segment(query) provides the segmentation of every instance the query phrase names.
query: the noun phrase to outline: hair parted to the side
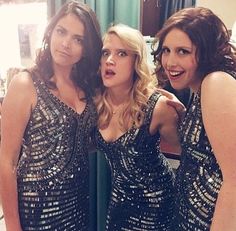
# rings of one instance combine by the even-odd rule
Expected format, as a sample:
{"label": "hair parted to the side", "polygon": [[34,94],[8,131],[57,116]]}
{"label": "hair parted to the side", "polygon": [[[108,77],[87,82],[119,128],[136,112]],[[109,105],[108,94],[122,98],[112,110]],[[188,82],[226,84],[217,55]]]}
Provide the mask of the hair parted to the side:
{"label": "hair parted to the side", "polygon": [[36,57],[36,65],[32,70],[44,81],[49,88],[53,88],[57,87],[51,82],[51,77],[53,76],[54,72],[52,64],[52,59],[50,51],[50,43],[52,32],[59,20],[69,14],[73,14],[78,17],[83,24],[85,29],[85,38],[83,42],[84,52],[83,56],[80,61],[74,64],[72,71],[71,78],[76,85],[83,89],[86,95],[94,95],[95,89],[100,86],[101,83],[99,78],[97,76],[97,72],[100,64],[101,50],[102,46],[102,42],[99,24],[95,13],[85,4],[74,1],[69,2],[64,4],[58,12],[50,21],[45,31],[42,43],[42,47],[40,48]]}
{"label": "hair parted to the side", "polygon": [[202,7],[196,7],[194,8],[186,8],[179,11],[174,14],[166,21],[161,30],[157,33],[155,41],[153,47],[157,47],[157,49],[153,51],[154,59],[156,66],[156,72],[158,80],[164,84],[167,79],[163,68],[161,64],[162,49],[163,43],[167,34],[173,29],[176,28],[181,30],[186,33],[192,42],[196,47],[196,59],[198,63],[198,70],[201,74],[202,78],[213,71],[222,70],[226,69],[230,71],[235,71],[236,67],[236,59],[234,49],[230,42],[230,37],[226,27],[220,18],[216,15],[209,9]]}
{"label": "hair parted to the side", "polygon": [[[146,104],[151,93],[156,86],[157,85],[157,81],[154,75],[151,74],[150,68],[148,64],[147,57],[147,50],[145,41],[141,32],[135,29],[123,24],[117,24],[111,26],[107,31],[103,38],[103,42],[109,35],[113,34],[116,35],[127,48],[129,51],[135,55],[135,69],[133,79],[133,84],[132,88],[130,92],[130,99],[128,103],[124,108],[119,119],[119,123],[122,129],[127,130],[128,126],[125,119],[129,115],[134,122],[137,127],[139,127],[142,125],[144,118],[144,110],[147,104]],[[104,86],[101,91],[100,97],[98,97],[96,101],[99,116],[98,127],[106,126],[109,122],[112,116],[112,112],[111,105],[109,105],[107,98],[107,90]]]}

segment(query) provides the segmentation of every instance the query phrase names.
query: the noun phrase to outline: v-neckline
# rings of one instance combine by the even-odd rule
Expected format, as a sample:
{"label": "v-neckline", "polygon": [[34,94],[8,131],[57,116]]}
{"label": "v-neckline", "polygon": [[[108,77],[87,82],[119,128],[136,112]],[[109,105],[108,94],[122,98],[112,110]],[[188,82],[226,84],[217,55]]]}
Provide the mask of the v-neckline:
{"label": "v-neckline", "polygon": [[138,129],[134,127],[136,126],[133,124],[128,130],[119,136],[113,141],[108,141],[104,138],[99,129],[97,129],[98,134],[104,143],[108,144],[112,144],[119,143],[122,138],[129,133],[135,129]]}
{"label": "v-neckline", "polygon": [[87,112],[88,108],[88,101],[86,100],[85,106],[83,111],[80,113],[79,113],[73,108],[68,105],[59,98],[52,93],[46,86],[44,82],[38,79],[38,81],[39,81],[41,85],[44,89],[56,102],[60,104],[65,108],[66,108],[72,112],[72,113],[78,115],[76,116],[82,117],[84,113],[85,114]]}

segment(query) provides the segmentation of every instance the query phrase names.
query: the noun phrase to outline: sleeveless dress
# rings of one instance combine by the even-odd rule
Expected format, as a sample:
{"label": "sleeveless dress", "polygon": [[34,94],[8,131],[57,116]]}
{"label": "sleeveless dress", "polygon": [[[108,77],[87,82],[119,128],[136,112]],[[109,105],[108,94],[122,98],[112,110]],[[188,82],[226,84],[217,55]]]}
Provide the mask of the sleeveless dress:
{"label": "sleeveless dress", "polygon": [[106,226],[106,230],[113,231],[163,231],[170,230],[169,224],[172,220],[173,204],[173,172],[168,162],[159,149],[160,136],[158,132],[154,135],[150,135],[149,130],[153,109],[160,96],[160,93],[154,93],[149,99],[147,108],[145,112],[146,117],[143,124],[139,129],[134,126],[114,142],[106,142],[98,130],[95,131],[94,136],[97,148],[104,153],[111,169],[112,189],[109,205]]}
{"label": "sleeveless dress", "polygon": [[17,168],[17,173],[18,195],[20,219],[23,231],[39,231],[43,230],[52,231],[85,231],[89,230],[89,179],[88,146],[89,136],[91,130],[96,124],[96,110],[91,100],[88,100],[84,111],[80,114],[76,113],[73,109],[67,106],[51,93],[43,82],[32,76],[37,95],[37,105],[32,111],[29,121],[24,134],[20,157]]}
{"label": "sleeveless dress", "polygon": [[189,107],[185,118],[181,125],[179,130],[181,138],[182,150],[180,164],[177,170],[176,183],[176,188],[177,192],[175,210],[175,220],[173,224],[173,230],[178,231],[209,231],[215,208],[216,200],[222,184],[222,173],[215,157],[214,153],[207,136],[203,123],[201,108],[201,92],[199,91],[193,99]]}

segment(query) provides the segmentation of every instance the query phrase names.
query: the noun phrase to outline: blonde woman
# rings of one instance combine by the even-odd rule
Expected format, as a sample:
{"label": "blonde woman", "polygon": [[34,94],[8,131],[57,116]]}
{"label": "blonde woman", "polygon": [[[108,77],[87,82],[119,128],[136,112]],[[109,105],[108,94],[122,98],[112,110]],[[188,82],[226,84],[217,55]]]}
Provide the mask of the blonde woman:
{"label": "blonde woman", "polygon": [[109,28],[103,39],[103,45],[101,63],[101,76],[103,83],[103,87],[97,100],[97,109],[99,117],[98,127],[94,134],[94,137],[97,148],[104,153],[111,169],[112,179],[112,190],[109,205],[106,226],[106,230],[115,231],[121,230],[164,231],[168,230],[172,219],[173,197],[173,173],[169,164],[159,149],[160,139],[166,140],[179,149],[178,137],[176,130],[176,125],[178,117],[174,109],[167,105],[165,97],[155,91],[157,81],[150,73],[147,62],[146,45],[142,35],[139,31],[125,25],[119,24]]}

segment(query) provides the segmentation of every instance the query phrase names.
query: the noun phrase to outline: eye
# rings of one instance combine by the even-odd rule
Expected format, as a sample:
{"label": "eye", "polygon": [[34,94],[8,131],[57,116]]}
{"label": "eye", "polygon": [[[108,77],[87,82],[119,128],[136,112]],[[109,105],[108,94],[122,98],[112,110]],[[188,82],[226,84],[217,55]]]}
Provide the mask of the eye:
{"label": "eye", "polygon": [[190,54],[191,52],[189,50],[182,48],[181,47],[178,51],[179,54],[182,55]]}
{"label": "eye", "polygon": [[163,47],[161,52],[162,54],[166,54],[170,52],[170,49],[166,47]]}
{"label": "eye", "polygon": [[74,40],[77,44],[83,44],[84,41],[83,38],[79,37],[75,37]]}
{"label": "eye", "polygon": [[102,50],[102,57],[105,57],[109,55],[109,54],[108,50]]}
{"label": "eye", "polygon": [[64,30],[61,28],[57,28],[56,31],[58,35],[62,35],[65,34],[65,30]]}
{"label": "eye", "polygon": [[128,55],[126,51],[120,50],[122,51],[118,51],[117,54],[119,57],[124,57]]}

